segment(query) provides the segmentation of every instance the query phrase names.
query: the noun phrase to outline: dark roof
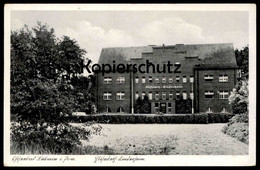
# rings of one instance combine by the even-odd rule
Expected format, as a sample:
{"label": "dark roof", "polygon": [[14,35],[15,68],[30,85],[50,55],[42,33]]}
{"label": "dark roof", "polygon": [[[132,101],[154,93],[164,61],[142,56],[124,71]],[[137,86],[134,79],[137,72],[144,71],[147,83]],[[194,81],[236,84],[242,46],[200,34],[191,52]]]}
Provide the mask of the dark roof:
{"label": "dark roof", "polygon": [[234,48],[232,43],[220,43],[216,44],[189,44],[185,45],[183,44],[156,46],[152,46],[130,47],[123,47],[107,48],[103,48],[99,60],[99,64],[107,63],[111,63],[113,60],[117,62],[122,61],[126,61],[127,63],[131,59],[142,58],[142,53],[152,53],[156,50],[167,49],[168,53],[172,48],[172,53],[181,53],[188,59],[193,57],[198,59],[198,67],[203,67],[207,65],[213,66],[229,66],[236,67],[237,65],[235,57]]}
{"label": "dark roof", "polygon": [[130,61],[130,59],[139,58],[141,59],[142,57],[142,53],[145,52],[152,52],[153,50],[152,46],[142,46],[138,47],[120,47],[108,48],[104,48],[102,49],[100,57],[98,63],[101,64],[110,63],[113,61],[119,62],[120,61]]}
{"label": "dark roof", "polygon": [[226,65],[212,64],[206,64],[204,65],[196,65],[195,64],[194,69],[202,69],[200,70],[207,69],[214,69],[212,70],[217,69],[237,69],[240,67],[233,65]]}

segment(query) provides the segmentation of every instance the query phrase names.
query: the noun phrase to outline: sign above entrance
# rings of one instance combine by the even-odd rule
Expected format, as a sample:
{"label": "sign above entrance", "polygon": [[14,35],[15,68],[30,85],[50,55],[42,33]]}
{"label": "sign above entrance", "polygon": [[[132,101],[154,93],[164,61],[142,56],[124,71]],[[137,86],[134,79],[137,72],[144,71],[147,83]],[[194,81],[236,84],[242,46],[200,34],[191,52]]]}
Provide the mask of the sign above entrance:
{"label": "sign above entrance", "polygon": [[177,85],[165,85],[163,86],[146,86],[147,89],[174,89],[183,88],[183,86],[179,85],[175,86]]}

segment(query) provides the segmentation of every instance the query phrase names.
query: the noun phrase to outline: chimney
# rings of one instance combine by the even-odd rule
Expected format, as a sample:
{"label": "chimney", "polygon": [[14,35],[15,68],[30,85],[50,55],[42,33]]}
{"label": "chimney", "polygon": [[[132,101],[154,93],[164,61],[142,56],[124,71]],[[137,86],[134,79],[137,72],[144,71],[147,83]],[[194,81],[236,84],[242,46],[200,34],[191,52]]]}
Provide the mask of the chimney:
{"label": "chimney", "polygon": [[165,48],[165,44],[163,44],[163,51]]}

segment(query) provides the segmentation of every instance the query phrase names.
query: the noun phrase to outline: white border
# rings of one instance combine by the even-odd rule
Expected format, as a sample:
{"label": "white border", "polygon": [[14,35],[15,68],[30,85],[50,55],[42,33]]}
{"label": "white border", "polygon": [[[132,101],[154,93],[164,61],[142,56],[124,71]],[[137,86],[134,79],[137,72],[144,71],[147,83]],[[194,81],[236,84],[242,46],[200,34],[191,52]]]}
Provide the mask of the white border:
{"label": "white border", "polygon": [[[5,39],[4,48],[4,125],[4,166],[237,166],[256,165],[256,80],[256,4],[184,4],[115,4],[111,5],[105,4],[27,4],[6,4],[4,10],[4,41]],[[64,163],[49,161],[40,162],[38,161],[26,161],[18,163],[13,163],[12,159],[13,155],[10,157],[10,86],[10,15],[12,10],[24,10],[63,11],[81,11],[90,10],[94,11],[99,10],[128,11],[140,10],[141,11],[157,10],[164,11],[170,10],[183,11],[249,11],[249,17],[249,72],[249,109],[250,121],[249,126],[250,128],[249,155],[241,156],[230,156],[194,155],[190,155],[186,156],[182,155],[174,155],[166,156],[162,155],[158,156],[137,156],[145,159],[145,161],[127,162],[115,162],[117,163],[107,162],[93,164],[95,155],[79,156],[70,155],[69,157],[77,159],[74,161],[69,161]],[[50,155],[47,157],[55,157],[64,159],[67,155]],[[36,154],[30,157],[38,156]]]}

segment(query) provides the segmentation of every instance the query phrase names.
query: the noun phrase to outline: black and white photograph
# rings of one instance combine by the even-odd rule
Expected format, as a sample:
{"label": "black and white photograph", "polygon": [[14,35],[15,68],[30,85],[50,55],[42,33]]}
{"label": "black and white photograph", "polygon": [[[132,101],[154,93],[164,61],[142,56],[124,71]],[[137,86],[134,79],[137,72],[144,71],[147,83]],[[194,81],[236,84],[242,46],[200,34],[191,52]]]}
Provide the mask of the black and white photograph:
{"label": "black and white photograph", "polygon": [[83,4],[5,4],[4,39],[4,166],[207,166],[254,166],[256,159],[256,4]]}

